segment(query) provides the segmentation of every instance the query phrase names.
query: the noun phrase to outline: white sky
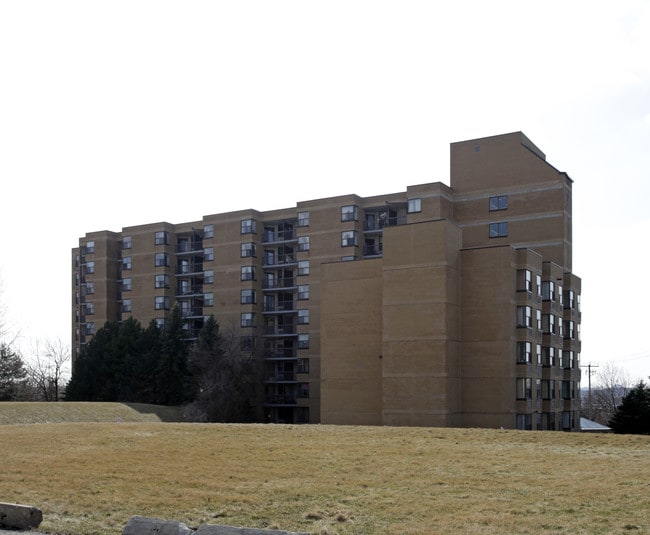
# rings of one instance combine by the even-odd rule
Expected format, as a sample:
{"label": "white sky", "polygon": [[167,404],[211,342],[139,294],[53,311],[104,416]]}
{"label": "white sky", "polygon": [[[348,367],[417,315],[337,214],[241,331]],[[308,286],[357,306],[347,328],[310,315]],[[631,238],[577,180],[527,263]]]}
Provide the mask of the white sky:
{"label": "white sky", "polygon": [[614,361],[637,379],[650,376],[650,342],[646,334],[650,293],[647,285],[650,179],[650,1],[454,1],[340,1],[58,1],[2,0],[0,4],[0,269],[9,321],[22,331],[21,344],[26,349],[34,339],[70,339],[70,250],[86,232],[166,220],[172,223],[199,220],[203,215],[247,208],[265,210],[289,206],[300,200],[351,193],[365,196],[403,190],[410,184],[449,180],[449,142],[521,130],[546,153],[548,161],[574,179],[574,270],[583,280],[582,364]]}

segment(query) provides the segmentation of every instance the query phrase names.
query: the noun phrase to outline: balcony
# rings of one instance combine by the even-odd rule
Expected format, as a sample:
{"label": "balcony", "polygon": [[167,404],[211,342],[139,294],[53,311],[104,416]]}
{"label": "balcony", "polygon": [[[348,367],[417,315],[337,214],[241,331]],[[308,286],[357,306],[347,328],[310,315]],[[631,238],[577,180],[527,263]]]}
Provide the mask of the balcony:
{"label": "balcony", "polygon": [[296,405],[297,401],[295,396],[287,395],[278,395],[274,396],[267,396],[265,403],[265,405]]}
{"label": "balcony", "polygon": [[264,232],[263,239],[263,244],[271,244],[289,242],[297,241],[296,233],[292,228],[287,230],[269,231],[268,230]]}
{"label": "balcony", "polygon": [[274,374],[267,378],[266,383],[296,383],[297,381],[296,374],[292,372],[279,372]]}
{"label": "balcony", "polygon": [[184,318],[201,318],[204,316],[202,307],[189,307],[191,308],[181,309],[181,316]]}
{"label": "balcony", "polygon": [[296,329],[296,325],[290,324],[286,324],[282,325],[265,327],[264,336],[297,336],[298,334]]}
{"label": "balcony", "polygon": [[203,275],[203,264],[199,262],[194,263],[181,265],[176,266],[175,274],[179,275],[196,275],[198,274]]}
{"label": "balcony", "polygon": [[281,301],[276,304],[268,305],[264,305],[263,313],[296,313],[297,311],[293,300],[289,300],[287,301]]}
{"label": "balcony", "polygon": [[176,293],[176,297],[185,297],[190,296],[203,295],[203,285],[189,285],[187,286],[183,286],[178,288]]}
{"label": "balcony", "polygon": [[203,253],[203,249],[204,249],[202,241],[195,241],[191,242],[182,242],[177,244],[176,249],[176,254],[179,255],[184,254],[199,253]]}
{"label": "balcony", "polygon": [[263,281],[263,288],[269,290],[276,289],[280,289],[295,288],[297,285],[294,277],[280,277],[282,278],[269,279]]}
{"label": "balcony", "polygon": [[297,260],[295,254],[291,253],[287,254],[282,254],[270,256],[265,256],[263,266],[268,268],[275,267],[285,267],[291,264],[297,264]]}
{"label": "balcony", "polygon": [[364,256],[382,256],[383,252],[383,244],[366,244],[364,247]]}
{"label": "balcony", "polygon": [[364,221],[364,232],[377,232],[382,230],[383,228],[393,226],[403,225],[407,223],[407,219],[406,216],[395,216],[391,217],[379,217],[373,220],[368,220]]}

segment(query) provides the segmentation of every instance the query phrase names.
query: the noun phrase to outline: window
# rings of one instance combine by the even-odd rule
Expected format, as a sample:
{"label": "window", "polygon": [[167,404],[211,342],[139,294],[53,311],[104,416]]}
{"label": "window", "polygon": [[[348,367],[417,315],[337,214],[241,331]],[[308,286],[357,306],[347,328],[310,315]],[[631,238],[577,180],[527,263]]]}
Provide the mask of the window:
{"label": "window", "polygon": [[169,275],[165,274],[156,274],[155,277],[154,284],[155,288],[169,288]]}
{"label": "window", "polygon": [[299,334],[298,337],[298,349],[308,349],[309,347],[309,334]]}
{"label": "window", "polygon": [[556,351],[557,355],[557,359],[558,365],[560,368],[564,368],[565,364],[564,359],[565,355],[562,349],[557,349]]}
{"label": "window", "polygon": [[341,221],[345,222],[346,221],[358,221],[358,210],[357,206],[351,205],[341,207]]}
{"label": "window", "polygon": [[241,327],[255,327],[255,314],[250,312],[245,312],[247,313],[241,313]]}
{"label": "window", "polygon": [[516,414],[516,428],[519,430],[532,430],[532,414]]}
{"label": "window", "polygon": [[131,278],[124,278],[122,281],[122,291],[130,291],[132,288],[132,282]]}
{"label": "window", "polygon": [[517,309],[517,327],[523,327],[532,328],[532,310],[530,306],[518,306]]}
{"label": "window", "polygon": [[309,359],[305,358],[299,358],[297,362],[297,373],[309,373]]}
{"label": "window", "polygon": [[88,254],[93,254],[95,245],[94,241],[90,241],[86,243],[85,248],[85,253]]}
{"label": "window", "polygon": [[309,309],[300,309],[302,310],[298,310],[298,324],[309,324]]}
{"label": "window", "polygon": [[532,292],[532,272],[527,269],[522,269],[517,271],[517,291]]}
{"label": "window", "polygon": [[310,296],[310,294],[309,285],[299,285],[298,288],[298,300],[308,300]]}
{"label": "window", "polygon": [[493,196],[489,198],[489,211],[493,211],[506,210],[508,207],[508,195],[501,195],[499,196]]}
{"label": "window", "polygon": [[555,289],[555,283],[552,281],[542,281],[542,294],[543,300],[555,301],[556,296]]}
{"label": "window", "polygon": [[204,278],[203,280],[204,284],[213,284],[214,282],[214,274],[213,270],[207,270],[205,271],[204,272]]}
{"label": "window", "polygon": [[164,231],[157,231],[156,233],[155,231],[154,241],[155,245],[168,245],[168,236],[169,236],[168,232]]}
{"label": "window", "polygon": [[251,242],[246,242],[248,243],[242,243],[241,246],[241,256],[242,258],[249,257],[255,257],[256,253],[255,244]]}
{"label": "window", "polygon": [[541,275],[536,275],[536,295],[539,297],[541,297],[542,293],[542,282]]}
{"label": "window", "polygon": [[310,214],[308,211],[301,211],[303,212],[298,212],[297,222],[297,226],[300,227],[304,227],[309,226]]}
{"label": "window", "polygon": [[414,213],[421,212],[421,198],[415,198],[413,199],[409,199],[408,201],[408,205],[407,212],[410,213]]}
{"label": "window", "polygon": [[536,312],[536,329],[539,331],[543,330],[542,329],[542,314],[541,310],[537,309]]}
{"label": "window", "polygon": [[241,220],[241,234],[252,234],[256,233],[256,220],[252,219],[243,219],[245,220]]}
{"label": "window", "polygon": [[155,256],[155,266],[158,267],[168,267],[169,265],[169,255],[166,253],[156,253]]}
{"label": "window", "polygon": [[558,284],[557,289],[557,295],[559,304],[563,306],[564,302],[563,286],[562,288],[562,286]]}
{"label": "window", "polygon": [[213,261],[214,259],[214,251],[212,247],[207,247],[209,248],[204,248],[203,254],[204,256],[204,261]]}
{"label": "window", "polygon": [[86,295],[90,295],[94,294],[94,282],[87,282],[86,285]]}
{"label": "window", "polygon": [[564,301],[564,307],[568,309],[573,309],[575,304],[575,294],[573,290],[569,290],[565,292]]}
{"label": "window", "polygon": [[489,228],[489,237],[491,238],[508,237],[508,222],[499,222],[497,223],[490,223]]}
{"label": "window", "polygon": [[309,275],[310,272],[309,261],[307,260],[303,261],[299,261],[298,264],[298,275]]}
{"label": "window", "polygon": [[300,398],[309,398],[309,383],[299,383],[298,386],[297,397]]}
{"label": "window", "polygon": [[345,247],[358,246],[358,233],[355,231],[343,231],[341,234],[341,246]]}
{"label": "window", "polygon": [[122,260],[122,270],[131,270],[132,266],[132,262],[131,257],[123,257]]}
{"label": "window", "polygon": [[309,236],[300,236],[302,237],[298,237],[298,251],[309,251],[310,247],[310,240]]}
{"label": "window", "polygon": [[542,399],[546,400],[555,399],[555,380],[542,380]]}
{"label": "window", "polygon": [[551,314],[542,314],[542,332],[545,334],[556,334],[556,320],[555,315]]}
{"label": "window", "polygon": [[94,314],[94,303],[92,302],[87,302],[85,308],[85,313],[86,315],[90,315]]}
{"label": "window", "polygon": [[157,310],[169,310],[170,306],[170,301],[169,297],[165,296],[156,296],[154,302],[154,308]]}
{"label": "window", "polygon": [[204,239],[213,238],[214,236],[214,226],[211,224],[205,224],[203,228],[203,237]]}
{"label": "window", "polygon": [[573,413],[569,411],[563,411],[561,416],[562,420],[562,429],[565,430],[571,430],[574,426],[574,422]]}
{"label": "window", "polygon": [[255,280],[256,273],[255,268],[255,266],[241,266],[241,280],[244,281],[250,281]]}
{"label": "window", "polygon": [[131,299],[124,299],[122,303],[122,312],[131,312],[132,308],[132,304]]}
{"label": "window", "polygon": [[94,272],[94,262],[92,261],[90,261],[86,263],[85,269],[85,273],[88,274],[93,274]]}
{"label": "window", "polygon": [[565,368],[573,368],[574,366],[574,352],[571,350],[567,350],[569,351],[564,351],[565,356],[564,360]]}
{"label": "window", "polygon": [[254,340],[255,340],[253,336],[242,336],[240,339],[240,350],[243,351],[248,352],[253,351],[254,347]]}
{"label": "window", "polygon": [[525,341],[517,342],[516,353],[517,363],[530,363],[532,359],[532,346],[531,342]]}
{"label": "window", "polygon": [[517,378],[517,399],[532,399],[532,378]]}
{"label": "window", "polygon": [[132,238],[129,236],[125,236],[127,237],[123,237],[122,242],[122,249],[131,249],[132,245]]}
{"label": "window", "polygon": [[536,359],[538,366],[541,366],[542,364],[542,349],[540,345],[538,344],[536,344]]}
{"label": "window", "polygon": [[555,362],[555,347],[542,347],[542,366],[554,366]]}
{"label": "window", "polygon": [[94,322],[87,322],[85,325],[85,334],[88,335],[92,335],[94,334],[95,326]]}
{"label": "window", "polygon": [[255,304],[256,302],[256,297],[255,290],[249,289],[242,289],[241,292],[241,304]]}
{"label": "window", "polygon": [[207,292],[209,293],[204,293],[204,298],[203,305],[206,306],[214,306],[214,294],[211,292]]}

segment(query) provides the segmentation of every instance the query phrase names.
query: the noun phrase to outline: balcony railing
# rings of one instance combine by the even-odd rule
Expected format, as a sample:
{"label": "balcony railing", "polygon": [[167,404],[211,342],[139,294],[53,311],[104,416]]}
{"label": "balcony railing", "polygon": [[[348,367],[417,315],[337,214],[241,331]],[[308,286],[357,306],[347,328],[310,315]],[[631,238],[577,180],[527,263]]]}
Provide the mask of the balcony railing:
{"label": "balcony railing", "polygon": [[364,256],[381,256],[383,253],[383,244],[377,244],[375,245],[365,245],[364,248]]}
{"label": "balcony railing", "polygon": [[267,382],[297,382],[296,374],[292,372],[281,372],[273,374],[267,378]]}
{"label": "balcony railing", "polygon": [[198,252],[203,253],[203,245],[202,241],[195,241],[193,242],[186,242],[178,243],[176,247],[176,252],[181,254],[186,253]]}
{"label": "balcony railing", "polygon": [[176,267],[175,273],[178,275],[185,275],[197,273],[203,273],[203,263],[193,263],[186,265],[180,265]]}
{"label": "balcony railing", "polygon": [[283,254],[275,255],[271,257],[264,257],[264,267],[276,266],[290,264],[297,262],[296,256],[292,253],[288,254]]}
{"label": "balcony railing", "polygon": [[374,231],[381,230],[386,227],[392,226],[403,225],[407,222],[405,216],[394,216],[396,217],[378,218],[374,221],[364,221],[364,231]]}
{"label": "balcony railing", "polygon": [[283,325],[270,327],[266,327],[264,334],[268,336],[274,336],[293,335],[297,336],[296,326],[292,324],[287,324]]}
{"label": "balcony railing", "polygon": [[203,311],[202,307],[192,307],[185,309],[181,309],[181,315],[183,318],[196,317],[202,317],[203,315]]}
{"label": "balcony railing", "polygon": [[294,230],[286,230],[282,231],[265,231],[263,237],[263,243],[273,243],[287,241],[291,241],[296,239],[296,235]]}
{"label": "balcony railing", "polygon": [[272,305],[264,305],[263,312],[292,312],[296,311],[296,307],[294,301],[289,300],[287,301],[282,301]]}
{"label": "balcony railing", "polygon": [[263,281],[263,288],[266,289],[287,288],[296,287],[295,277],[282,277],[284,278],[268,279]]}
{"label": "balcony railing", "polygon": [[203,294],[203,289],[202,285],[191,285],[187,286],[182,286],[177,289],[176,296],[183,296]]}
{"label": "balcony railing", "polygon": [[279,395],[281,396],[267,396],[266,400],[266,404],[271,405],[296,405],[296,396]]}

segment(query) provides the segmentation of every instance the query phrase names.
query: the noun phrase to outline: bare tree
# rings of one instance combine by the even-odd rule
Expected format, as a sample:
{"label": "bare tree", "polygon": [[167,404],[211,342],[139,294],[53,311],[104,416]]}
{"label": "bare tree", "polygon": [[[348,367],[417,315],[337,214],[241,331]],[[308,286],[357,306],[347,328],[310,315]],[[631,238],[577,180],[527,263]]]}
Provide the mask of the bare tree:
{"label": "bare tree", "polygon": [[41,352],[39,343],[37,341],[31,361],[27,366],[29,381],[36,392],[38,399],[45,401],[59,401],[62,397],[66,379],[69,373],[68,366],[70,359],[70,349],[59,339],[54,341],[48,340],[45,343],[45,348]]}
{"label": "bare tree", "polygon": [[596,387],[591,390],[592,404],[591,411],[594,421],[606,425],[616,411],[622,400],[634,386],[634,383],[626,370],[621,368],[610,362],[600,365],[596,377]]}

